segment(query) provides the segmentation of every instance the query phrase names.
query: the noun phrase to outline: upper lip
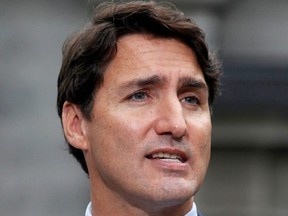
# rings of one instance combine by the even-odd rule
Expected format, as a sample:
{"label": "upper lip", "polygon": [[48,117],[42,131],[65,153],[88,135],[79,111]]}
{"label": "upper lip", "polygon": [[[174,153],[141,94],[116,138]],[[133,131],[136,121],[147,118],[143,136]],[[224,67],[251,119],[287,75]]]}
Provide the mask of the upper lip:
{"label": "upper lip", "polygon": [[154,154],[154,156],[157,154],[162,155],[158,153],[162,153],[166,154],[165,153],[174,156],[172,157],[176,156],[176,158],[180,160],[182,162],[186,162],[188,159],[188,157],[185,152],[179,149],[171,148],[158,148],[160,149],[156,149],[148,153],[145,157],[149,159],[152,159]]}

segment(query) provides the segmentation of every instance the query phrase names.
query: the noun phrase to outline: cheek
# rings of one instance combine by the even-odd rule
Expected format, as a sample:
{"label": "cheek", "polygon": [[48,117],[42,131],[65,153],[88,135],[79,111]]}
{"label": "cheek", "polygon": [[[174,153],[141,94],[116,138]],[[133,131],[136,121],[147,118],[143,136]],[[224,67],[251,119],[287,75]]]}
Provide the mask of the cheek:
{"label": "cheek", "polygon": [[212,128],[210,116],[209,116],[203,115],[205,116],[200,116],[191,120],[189,126],[188,124],[189,136],[193,145],[192,147],[196,153],[197,152],[201,157],[205,158],[206,157],[210,158],[211,138],[211,134]]}
{"label": "cheek", "polygon": [[202,125],[201,130],[203,131],[202,136],[202,138],[203,142],[201,142],[200,149],[201,154],[205,155],[207,158],[208,161],[210,158],[211,140],[211,136],[212,128],[210,119],[209,119]]}
{"label": "cheek", "polygon": [[96,120],[93,129],[93,140],[95,152],[98,150],[101,151],[101,154],[110,154],[116,155],[123,154],[127,154],[131,153],[136,146],[135,145],[140,142],[140,140],[143,135],[143,130],[140,129],[143,128],[143,123],[139,119],[138,121],[134,119],[128,115],[119,114],[111,115],[106,114],[105,117],[101,117]]}
{"label": "cheek", "polygon": [[202,134],[202,139],[203,141],[201,145],[200,144],[201,150],[202,151],[204,152],[209,151],[210,153],[211,143],[211,124],[206,124],[203,128],[202,126],[202,131],[205,131]]}
{"label": "cheek", "polygon": [[202,133],[202,140],[204,140],[200,143],[199,150],[200,158],[202,159],[203,167],[205,170],[205,174],[208,167],[210,159],[211,147],[211,137],[212,127],[211,123],[210,116],[208,117],[206,121],[204,121],[200,128],[203,132]]}

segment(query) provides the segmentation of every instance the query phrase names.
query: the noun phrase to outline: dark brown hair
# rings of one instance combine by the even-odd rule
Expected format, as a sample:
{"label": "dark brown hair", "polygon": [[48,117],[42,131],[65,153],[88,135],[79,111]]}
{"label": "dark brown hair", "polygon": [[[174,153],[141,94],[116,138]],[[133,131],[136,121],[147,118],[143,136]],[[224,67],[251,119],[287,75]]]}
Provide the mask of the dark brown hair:
{"label": "dark brown hair", "polygon": [[[95,10],[90,24],[82,31],[76,33],[66,40],[63,47],[63,58],[62,67],[58,79],[58,91],[57,102],[58,114],[61,119],[63,105],[66,100],[79,106],[85,118],[90,121],[94,100],[94,95],[101,86],[103,82],[103,76],[105,72],[105,67],[114,57],[117,51],[117,42],[120,37],[128,34],[139,33],[148,34],[156,37],[165,38],[174,38],[178,39],[190,47],[194,52],[203,72],[205,80],[209,89],[209,105],[211,106],[215,96],[219,93],[219,77],[221,73],[220,67],[216,59],[209,54],[204,35],[201,29],[182,13],[170,4],[138,1],[123,3],[101,3]],[[77,159],[86,173],[88,173],[86,162],[82,151],[74,147],[68,143],[70,153]]]}

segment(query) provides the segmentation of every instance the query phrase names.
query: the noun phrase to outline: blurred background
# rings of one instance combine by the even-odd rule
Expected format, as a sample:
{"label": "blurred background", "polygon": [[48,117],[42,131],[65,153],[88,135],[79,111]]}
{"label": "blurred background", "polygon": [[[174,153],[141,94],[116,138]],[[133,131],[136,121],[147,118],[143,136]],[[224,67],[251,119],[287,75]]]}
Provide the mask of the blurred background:
{"label": "blurred background", "polygon": [[[198,207],[206,216],[272,216],[287,216],[288,208],[288,76],[288,0],[180,0],[173,2],[205,30],[210,48],[220,55],[224,66],[223,86],[222,96],[216,100],[213,116],[214,126],[211,162],[206,180],[196,199]],[[93,7],[101,1],[91,0],[29,0],[25,1],[15,0],[0,0],[0,215],[42,216],[61,215],[78,216],[84,214],[89,198],[88,179],[74,159],[67,153],[59,120],[56,113],[56,82],[61,63],[61,47],[66,37],[86,24],[89,19]]]}

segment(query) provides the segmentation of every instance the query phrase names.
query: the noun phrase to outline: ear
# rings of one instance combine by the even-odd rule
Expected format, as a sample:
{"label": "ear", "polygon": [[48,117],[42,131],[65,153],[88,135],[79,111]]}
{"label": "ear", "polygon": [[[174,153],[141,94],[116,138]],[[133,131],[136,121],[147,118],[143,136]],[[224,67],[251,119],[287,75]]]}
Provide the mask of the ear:
{"label": "ear", "polygon": [[87,150],[88,146],[88,140],[86,135],[85,126],[85,120],[82,113],[77,105],[73,104],[69,102],[65,101],[62,112],[62,121],[64,133],[67,140],[72,146],[78,149],[83,150]]}

